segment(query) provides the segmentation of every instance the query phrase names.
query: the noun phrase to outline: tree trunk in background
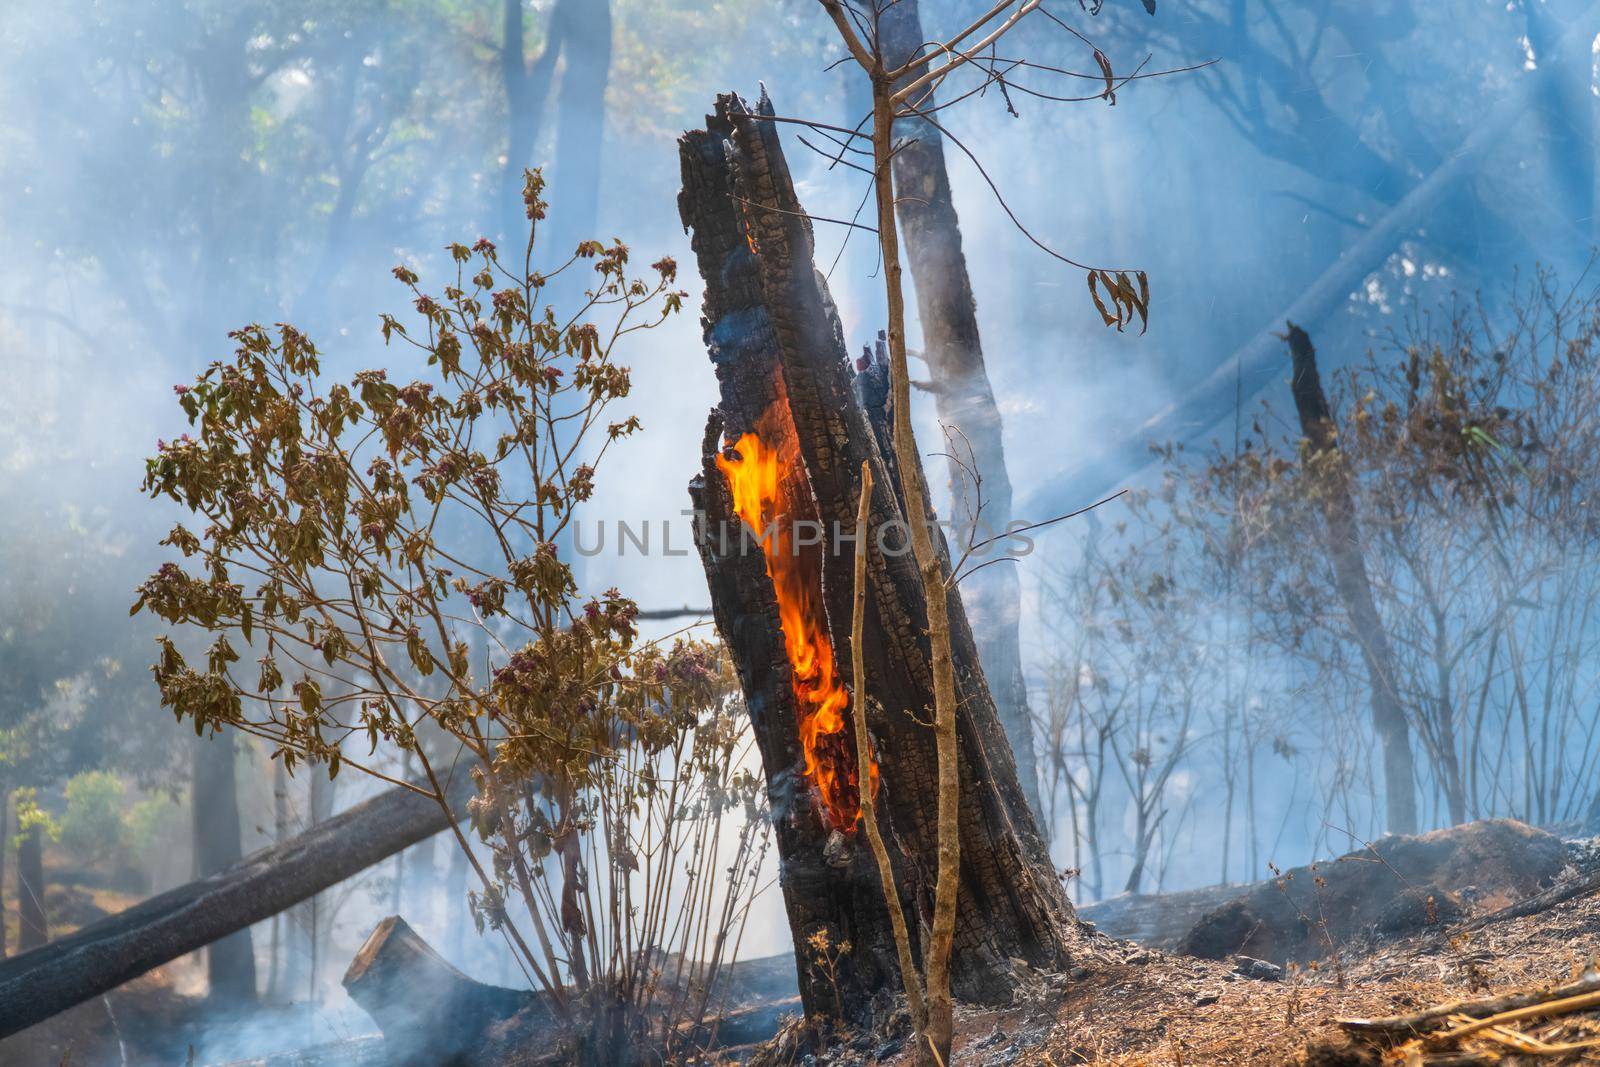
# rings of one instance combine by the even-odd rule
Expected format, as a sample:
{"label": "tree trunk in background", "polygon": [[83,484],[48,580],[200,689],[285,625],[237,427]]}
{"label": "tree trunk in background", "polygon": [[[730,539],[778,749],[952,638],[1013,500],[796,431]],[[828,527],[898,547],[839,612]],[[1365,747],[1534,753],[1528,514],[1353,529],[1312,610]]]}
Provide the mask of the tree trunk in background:
{"label": "tree trunk in background", "polygon": [[[974,528],[974,542],[1005,532],[1013,517],[1013,494],[1004,454],[1002,420],[986,369],[971,285],[939,131],[927,121],[912,116],[896,122],[902,144],[893,161],[896,188],[903,191],[896,210],[915,288],[924,347],[938,418],[947,431],[937,450],[947,452],[951,492],[951,521],[955,523],[955,554],[959,557]],[[1020,651],[1020,583],[1015,565],[999,564],[982,568],[960,584],[990,690],[1015,758],[1019,779],[1047,843],[1051,822],[1041,803],[1034,747],[1033,726]],[[899,66],[921,52],[925,40],[916,0],[902,0],[884,10],[879,23],[880,44],[889,67]],[[964,464],[976,471],[978,486]]]}
{"label": "tree trunk in background", "polygon": [[[389,911],[391,915],[399,915],[403,910],[403,906],[407,868],[407,856],[411,850],[403,850],[394,857],[393,885],[391,886]],[[402,759],[401,776],[402,780],[410,780],[412,776],[414,755],[408,748],[404,753]]]}
{"label": "tree trunk in background", "polygon": [[446,879],[445,898],[443,912],[447,926],[451,931],[449,949],[451,958],[460,960],[464,958],[466,932],[473,926],[467,895],[469,866],[466,854],[457,841],[450,849],[450,859]]}
{"label": "tree trunk in background", "polygon": [[579,241],[596,238],[602,169],[601,160],[605,129],[605,96],[612,60],[612,23],[611,0],[561,0],[552,15],[552,37],[560,36],[564,56],[556,103],[556,138],[551,196],[554,264],[564,261]]}
{"label": "tree trunk in background", "polygon": [[5,959],[7,952],[6,907],[4,894],[7,849],[6,844],[10,839],[8,830],[10,805],[9,786],[4,780],[0,780],[0,959]]}
{"label": "tree trunk in background", "polygon": [[[286,956],[290,952],[289,919],[281,913],[272,917],[269,971],[265,994],[269,1002],[278,1002],[282,999]],[[283,760],[273,760],[274,844],[282,844],[292,836],[289,801],[289,776]]]}
{"label": "tree trunk in background", "polygon": [[[318,893],[309,898],[299,911],[304,926],[306,947],[304,978],[308,1003],[316,1004],[318,998],[317,985],[324,946],[322,936],[329,923],[326,895]],[[324,768],[312,768],[309,783],[308,828],[314,828],[328,821],[332,816],[335,801],[336,781],[328,777]]]}
{"label": "tree trunk in background", "polygon": [[18,847],[18,878],[17,893],[19,904],[19,925],[18,950],[24,952],[42,946],[48,941],[48,922],[44,906],[45,892],[45,879],[43,865],[42,833],[37,825],[22,835]]}
{"label": "tree trunk in background", "polygon": [[[198,740],[193,749],[192,820],[195,876],[201,879],[237,863],[242,857],[240,825],[235,767],[235,741],[231,731]],[[256,995],[256,969],[250,932],[246,927],[210,945],[206,950],[210,996],[237,1001],[252,1001]]]}
{"label": "tree trunk in background", "polygon": [[1310,460],[1323,469],[1318,474],[1327,480],[1320,500],[1328,532],[1328,548],[1338,590],[1369,674],[1373,723],[1382,746],[1388,831],[1413,835],[1418,829],[1414,765],[1407,720],[1398,695],[1396,662],[1389,638],[1376,608],[1360,540],[1360,528],[1333,417],[1320,380],[1314,347],[1304,329],[1289,323],[1288,340],[1293,361],[1292,390],[1302,430],[1311,447]]}
{"label": "tree trunk in background", "polygon": [[[561,49],[560,24],[553,16],[540,54],[531,64],[527,61],[524,0],[503,0],[502,20],[501,69],[507,104],[508,129],[506,162],[501,181],[497,219],[503,240],[513,245],[525,240],[527,223],[522,200],[523,170],[533,164],[533,155],[542,127],[543,113],[556,63]],[[520,262],[521,248],[507,248],[509,262]]]}
{"label": "tree trunk in background", "polygon": [[[804,770],[795,688],[773,585],[761,548],[741,544],[729,483],[718,462],[721,441],[754,431],[783,458],[785,511],[792,521],[813,514],[823,530],[854,529],[863,460],[874,466],[870,529],[892,547],[903,543],[906,517],[889,436],[888,383],[881,363],[851,380],[841,331],[825,283],[813,265],[814,244],[772,123],[751,114],[742,99],[722,95],[705,131],[688,132],[679,142],[684,185],[679,204],[705,284],[704,333],[722,395],[704,438],[701,474],[690,489],[697,509],[697,538],[720,632],[733,654],[766,775],[780,859],[780,877],[808,1013],[870,1015],[875,994],[898,987],[898,956],[874,860],[848,825],[831,831]],[[1052,971],[1093,954],[1092,939],[1077,921],[1035,825],[988,689],[958,591],[948,596],[958,701],[960,875],[952,978],[956,993],[967,1000],[1007,1002],[1016,985],[1011,959]],[[874,542],[869,553],[865,670],[856,690],[866,694],[880,781],[877,807],[920,956],[932,910],[937,853],[935,737],[924,723],[933,697],[923,584],[912,556]],[[840,677],[850,674],[854,545],[829,537],[809,555],[820,579],[817,609]],[[817,965],[817,934],[853,947],[831,967]],[[857,772],[848,727],[830,765],[847,780]]]}

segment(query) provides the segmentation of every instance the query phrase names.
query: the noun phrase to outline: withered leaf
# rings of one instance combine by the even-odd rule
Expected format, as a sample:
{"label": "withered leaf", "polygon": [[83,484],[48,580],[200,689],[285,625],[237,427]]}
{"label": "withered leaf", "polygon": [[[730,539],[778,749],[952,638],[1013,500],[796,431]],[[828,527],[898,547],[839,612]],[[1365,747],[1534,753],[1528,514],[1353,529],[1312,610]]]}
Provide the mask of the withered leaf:
{"label": "withered leaf", "polygon": [[1100,95],[1114,106],[1116,102],[1114,87],[1114,76],[1110,61],[1097,47],[1094,51],[1094,58],[1101,72],[1105,82],[1105,87]]}

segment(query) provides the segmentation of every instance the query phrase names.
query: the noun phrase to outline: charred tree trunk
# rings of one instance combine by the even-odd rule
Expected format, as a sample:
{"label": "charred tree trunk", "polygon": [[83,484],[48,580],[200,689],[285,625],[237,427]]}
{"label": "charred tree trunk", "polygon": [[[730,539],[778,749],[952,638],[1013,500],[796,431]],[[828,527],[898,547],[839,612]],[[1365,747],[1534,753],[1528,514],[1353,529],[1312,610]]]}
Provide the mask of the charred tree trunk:
{"label": "charred tree trunk", "polygon": [[[985,365],[971,284],[939,130],[920,116],[913,115],[896,120],[902,143],[892,162],[896,187],[911,192],[898,199],[897,215],[915,289],[923,343],[937,414],[950,439],[941,445],[947,457],[956,548],[1004,533],[1013,519],[1013,494],[1004,452],[1002,420]],[[988,685],[1015,758],[1018,778],[1047,843],[1050,823],[1039,794],[1032,721],[1020,652],[1020,583],[1014,566],[984,566],[962,582],[962,591]],[[916,0],[901,0],[883,11],[877,28],[887,67],[897,67],[921,52],[925,41]],[[978,564],[999,554],[998,548],[973,559]],[[931,98],[921,106],[933,109]]]}
{"label": "charred tree trunk", "polygon": [[22,834],[18,847],[18,866],[17,889],[19,916],[18,950],[25,952],[45,945],[49,938],[47,914],[44,906],[45,882],[42,858],[42,833],[39,825],[32,825]]}
{"label": "charred tree trunk", "polygon": [[[716,620],[738,667],[772,802],[786,905],[800,965],[801,994],[809,1013],[870,1012],[874,995],[899,984],[896,952],[875,864],[847,812],[853,792],[824,803],[800,735],[801,708],[774,581],[761,546],[743,535],[721,446],[751,433],[780,456],[789,546],[814,575],[828,668],[841,678],[849,672],[854,529],[862,460],[873,469],[864,681],[879,781],[878,811],[920,956],[930,918],[936,872],[935,751],[927,613],[888,441],[886,368],[871,365],[853,382],[834,305],[812,261],[813,237],[793,188],[766,99],[754,114],[738,96],[721,96],[705,130],[687,133],[680,143],[684,187],[679,204],[705,284],[703,325],[722,396],[704,438],[702,470],[690,488],[697,510],[697,542],[708,577]],[[961,871],[953,975],[955,993],[967,1000],[1004,1001],[1015,986],[1010,959],[1053,970],[1090,947],[1050,863],[989,692],[959,594],[951,589],[949,603],[958,689]],[[813,750],[853,789],[858,778],[848,724]],[[851,947],[831,964],[820,944]]]}
{"label": "charred tree trunk", "polygon": [[1393,649],[1375,604],[1360,539],[1360,528],[1331,410],[1320,380],[1314,348],[1306,331],[1290,322],[1287,335],[1293,363],[1291,386],[1302,430],[1310,445],[1310,462],[1318,467],[1325,481],[1321,501],[1336,584],[1369,675],[1373,723],[1383,751],[1388,830],[1397,834],[1417,833],[1414,765],[1407,720],[1398,693],[1398,677]]}
{"label": "charred tree trunk", "polygon": [[[194,748],[193,780],[191,788],[195,878],[203,878],[236,864],[242,856],[233,735],[229,733],[200,741]],[[210,996],[248,1002],[256,997],[256,978],[252,939],[246,926],[207,947],[207,965]]]}

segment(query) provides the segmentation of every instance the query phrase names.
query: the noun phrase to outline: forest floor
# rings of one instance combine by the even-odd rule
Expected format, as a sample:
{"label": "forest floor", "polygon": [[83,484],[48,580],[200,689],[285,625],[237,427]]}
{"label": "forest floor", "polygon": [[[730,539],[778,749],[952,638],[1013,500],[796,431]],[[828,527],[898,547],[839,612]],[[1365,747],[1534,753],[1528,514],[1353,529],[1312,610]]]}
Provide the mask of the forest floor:
{"label": "forest floor", "polygon": [[[1333,957],[1305,968],[1204,960],[1097,936],[1085,942],[1084,968],[1073,975],[1031,975],[1012,1005],[1003,1009],[959,1008],[955,1063],[977,1067],[1065,1067],[1089,1063],[1115,1067],[1367,1067],[1384,1061],[1348,1042],[1335,1020],[1409,1013],[1443,1002],[1565,983],[1600,959],[1600,892],[1592,892],[1530,915],[1502,918],[1467,933],[1462,925],[1508,901],[1486,897],[1455,925],[1437,924],[1413,935],[1378,939],[1368,933],[1335,940]],[[304,1009],[271,1009],[228,1020],[191,993],[201,980],[190,959],[165,966],[0,1044],[0,1064],[77,1065],[216,1062],[203,1049],[226,1035],[228,1045],[262,1056],[303,1027]],[[784,1054],[782,1038],[761,1048],[757,1060],[774,1064],[850,1067],[910,1063],[905,1036],[854,1034],[817,1057]],[[286,1057],[281,1062],[351,1065],[382,1061],[378,1045],[350,1034],[318,1056]],[[1559,1031],[1560,1041],[1600,1035],[1600,1017],[1570,1016]],[[1503,1063],[1600,1063],[1600,1049],[1558,1057],[1507,1059]],[[1564,877],[1588,877],[1600,870],[1600,848],[1590,847]],[[73,887],[108,911],[125,902],[86,887]],[[1553,1024],[1540,1036],[1557,1037]]]}
{"label": "forest floor", "polygon": [[[1350,1046],[1336,1020],[1405,1014],[1444,1002],[1566,983],[1600,960],[1600,893],[1592,893],[1530,916],[1497,921],[1467,934],[1454,927],[1381,942],[1360,939],[1337,947],[1337,960],[1306,968],[1288,968],[1274,981],[1243,977],[1236,965],[1139,949],[1093,967],[1089,976],[1002,1011],[964,1011],[960,1020],[955,1062],[986,1067],[1055,1067],[1091,1063],[1114,1067],[1340,1067],[1382,1062],[1362,1046]],[[1567,1021],[1560,1038],[1568,1042],[1600,1034],[1600,1018],[1591,1015]],[[1600,1063],[1600,1049],[1558,1057],[1507,1058],[1504,1063]]]}

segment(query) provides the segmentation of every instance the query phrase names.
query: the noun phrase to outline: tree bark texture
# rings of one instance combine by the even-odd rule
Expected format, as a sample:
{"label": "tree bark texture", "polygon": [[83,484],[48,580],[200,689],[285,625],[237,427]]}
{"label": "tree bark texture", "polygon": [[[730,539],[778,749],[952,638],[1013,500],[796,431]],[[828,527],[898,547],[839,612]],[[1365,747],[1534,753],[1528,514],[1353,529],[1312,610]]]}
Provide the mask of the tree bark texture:
{"label": "tree bark texture", "polygon": [[[436,800],[399,786],[357,805],[297,837],[254,854],[230,868],[159,895],[35,950],[0,962],[0,1039],[107,991],[147,971],[281,911],[446,828],[448,816]],[[461,811],[474,790],[469,776],[461,772],[448,785],[450,810]]]}
{"label": "tree bark texture", "polygon": [[[728,480],[717,464],[723,438],[733,442],[777,408],[787,429],[787,489],[826,530],[817,556],[828,632],[841,675],[850,675],[854,543],[850,542],[865,459],[873,470],[864,683],[880,782],[876,808],[896,862],[895,875],[921,957],[929,933],[936,869],[936,751],[931,727],[932,677],[922,582],[907,546],[905,512],[891,450],[885,367],[874,365],[853,382],[840,327],[825,283],[814,267],[811,228],[797,199],[765,97],[757,113],[732,94],[721,96],[705,130],[689,132],[679,141],[684,183],[679,205],[705,285],[702,326],[722,394],[704,439],[701,473],[692,484],[699,544],[718,625],[738,667],[772,802],[785,900],[799,959],[801,992],[808,1013],[869,1012],[874,994],[898,985],[896,949],[873,858],[853,832],[830,834],[804,773],[797,712],[776,597],[759,544],[742,536]],[[952,980],[958,996],[973,1001],[1005,1000],[1013,987],[1011,957],[1048,970],[1064,965],[1087,939],[1050,864],[986,684],[960,595],[952,589],[948,598],[958,693],[960,878]],[[833,973],[818,965],[812,939],[820,930],[833,945],[850,944]]]}
{"label": "tree bark texture", "polygon": [[1387,829],[1392,833],[1413,834],[1417,832],[1415,772],[1407,719],[1399,697],[1397,668],[1393,649],[1374,600],[1361,541],[1361,533],[1346,466],[1339,444],[1331,409],[1321,383],[1313,344],[1304,330],[1290,322],[1287,336],[1293,362],[1291,388],[1303,433],[1310,445],[1309,462],[1318,468],[1321,509],[1325,517],[1329,555],[1338,591],[1368,672],[1373,722],[1383,751]]}
{"label": "tree bark texture", "polygon": [[[947,456],[956,547],[1003,533],[1013,518],[1013,492],[1004,453],[1003,423],[986,368],[971,285],[939,130],[925,119],[913,115],[895,120],[898,148],[893,161],[900,234],[914,284],[923,344],[937,415],[949,438],[938,445]],[[994,565],[977,570],[962,582],[962,597],[971,622],[988,685],[1013,752],[1022,788],[1047,842],[1050,826],[1039,792],[1031,712],[1022,668],[1020,640],[1020,583],[1015,565]],[[889,69],[899,67],[922,51],[924,40],[917,0],[904,0],[884,10],[879,20],[879,44]],[[934,107],[931,97],[920,106]]]}

